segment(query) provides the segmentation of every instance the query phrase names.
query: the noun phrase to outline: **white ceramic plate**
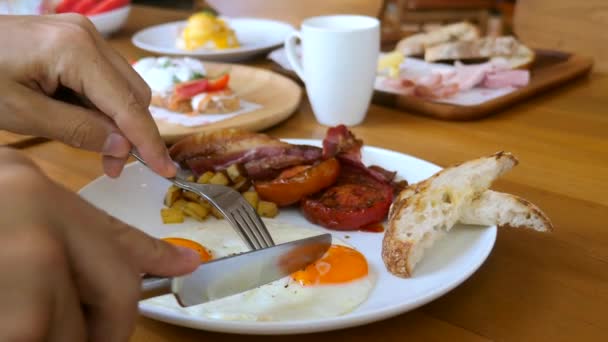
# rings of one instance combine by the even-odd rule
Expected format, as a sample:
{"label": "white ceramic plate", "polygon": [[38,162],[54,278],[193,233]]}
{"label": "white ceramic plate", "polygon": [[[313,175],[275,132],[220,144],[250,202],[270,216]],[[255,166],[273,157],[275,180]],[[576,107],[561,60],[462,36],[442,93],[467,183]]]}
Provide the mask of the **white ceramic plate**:
{"label": "white ceramic plate", "polygon": [[88,16],[88,17],[100,33],[105,36],[109,35],[119,30],[125,23],[129,15],[131,7],[132,6],[128,5],[123,7],[106,12],[94,15]]}
{"label": "white ceramic plate", "polygon": [[218,61],[235,61],[244,60],[268,51],[282,44],[287,35],[294,30],[293,26],[283,22],[271,20],[250,18],[227,18],[228,25],[233,28],[241,45],[239,48],[221,50],[201,49],[188,51],[177,48],[175,44],[180,31],[186,24],[186,21],[173,22],[150,27],[136,33],[132,38],[133,44],[144,50],[160,54],[195,57],[207,60]]}
{"label": "white ceramic plate", "polygon": [[[142,315],[165,322],[192,328],[222,332],[248,334],[284,334],[307,333],[332,330],[355,326],[391,317],[418,307],[444,294],[463,282],[485,261],[495,243],[497,227],[460,226],[453,227],[447,236],[426,252],[425,257],[418,265],[412,278],[406,279],[396,277],[387,272],[381,258],[382,233],[329,231],[335,236],[347,241],[364,254],[377,278],[377,283],[366,302],[352,312],[342,316],[315,320],[268,322],[223,321],[191,316],[174,310],[144,303],[139,304]],[[139,164],[130,164],[119,179],[113,180],[102,176],[79,191],[81,196],[113,215],[155,236],[166,236],[171,226],[161,224],[159,211],[162,206],[162,199],[169,183]],[[399,175],[412,183],[426,178],[439,170],[438,166],[417,158],[389,150],[366,146],[363,150],[363,160],[366,165],[375,164],[391,170],[397,170]],[[321,230],[325,229],[310,223],[295,209],[282,209],[277,219],[301,226]],[[319,140],[285,140],[292,143],[321,146]],[[201,225],[192,220],[182,225]]]}

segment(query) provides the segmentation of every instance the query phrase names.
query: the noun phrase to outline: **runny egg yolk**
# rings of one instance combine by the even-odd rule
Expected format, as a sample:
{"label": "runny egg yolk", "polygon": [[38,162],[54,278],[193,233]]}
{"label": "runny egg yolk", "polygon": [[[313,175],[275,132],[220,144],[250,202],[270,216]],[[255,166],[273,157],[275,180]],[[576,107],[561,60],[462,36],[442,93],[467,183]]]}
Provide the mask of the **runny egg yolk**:
{"label": "runny egg yolk", "polygon": [[187,50],[192,50],[200,47],[212,41],[217,49],[235,48],[240,47],[234,31],[228,25],[224,20],[217,18],[214,14],[203,12],[192,15],[188,20],[187,24],[182,33],[182,38]]}
{"label": "runny egg yolk", "polygon": [[292,274],[292,278],[304,286],[310,286],[320,284],[336,284],[349,282],[364,277],[368,274],[368,265],[364,256],[359,252],[349,247],[338,245],[332,245],[324,256],[319,260],[303,269]]}
{"label": "runny egg yolk", "polygon": [[210,252],[200,244],[194,241],[188,239],[173,237],[170,237],[161,239],[174,245],[189,248],[195,251],[199,254],[201,262],[205,262],[211,260],[212,256]]}

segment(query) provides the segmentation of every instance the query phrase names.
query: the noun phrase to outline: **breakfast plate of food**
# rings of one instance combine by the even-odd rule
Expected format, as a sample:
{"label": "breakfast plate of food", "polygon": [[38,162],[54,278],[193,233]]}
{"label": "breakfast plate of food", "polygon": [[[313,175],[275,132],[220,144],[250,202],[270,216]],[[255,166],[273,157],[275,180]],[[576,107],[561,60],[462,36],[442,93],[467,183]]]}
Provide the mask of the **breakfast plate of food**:
{"label": "breakfast plate of food", "polygon": [[[509,153],[501,152],[444,169],[421,159],[394,151],[366,145],[344,126],[329,128],[324,140],[280,139],[263,134],[233,129],[202,133],[184,138],[171,147],[170,154],[175,161],[193,173],[190,181],[229,186],[239,190],[262,217],[276,242],[285,242],[329,232],[333,238],[332,246],[322,258],[304,269],[266,285],[232,296],[190,307],[181,307],[171,294],[140,301],[139,309],[142,315],[165,322],[197,329],[242,334],[288,334],[318,332],[356,326],[388,318],[418,307],[446,293],[463,282],[480,267],[492,250],[497,234],[497,226],[527,227],[540,231],[551,231],[551,223],[538,207],[516,196],[488,190],[493,180],[516,165],[518,160]],[[236,233],[207,202],[192,193],[172,187],[168,181],[154,174],[141,164],[132,163],[126,168],[120,178],[112,180],[104,176],[92,182],[79,192],[82,197],[114,216],[158,238],[198,250],[202,261],[240,253],[248,250]]]}
{"label": "breakfast plate of food", "polygon": [[205,62],[189,57],[145,57],[131,62],[132,66],[149,86],[152,92],[150,111],[157,124],[162,137],[168,142],[173,142],[180,138],[193,133],[224,128],[239,128],[251,130],[260,130],[273,125],[289,117],[300,103],[302,92],[299,86],[288,78],[268,70],[233,64]]}
{"label": "breakfast plate of food", "polygon": [[133,44],[142,49],[153,53],[177,56],[189,56],[214,61],[242,61],[265,52],[282,44],[287,35],[294,30],[293,26],[283,22],[272,20],[256,18],[228,18],[218,17],[210,12],[200,12],[192,15],[185,21],[172,22],[150,27],[136,33],[132,39]]}

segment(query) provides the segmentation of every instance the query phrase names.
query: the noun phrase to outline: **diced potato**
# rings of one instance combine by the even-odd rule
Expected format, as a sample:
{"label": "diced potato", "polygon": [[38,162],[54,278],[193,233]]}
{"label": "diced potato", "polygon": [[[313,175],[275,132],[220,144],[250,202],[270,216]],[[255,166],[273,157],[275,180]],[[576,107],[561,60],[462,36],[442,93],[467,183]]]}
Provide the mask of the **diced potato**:
{"label": "diced potato", "polygon": [[232,185],[232,188],[236,190],[236,191],[243,192],[249,190],[251,187],[251,182],[250,180],[246,178],[242,178],[240,181]]}
{"label": "diced potato", "polygon": [[188,202],[185,199],[181,198],[172,204],[171,208],[176,210],[183,211]]}
{"label": "diced potato", "polygon": [[221,172],[216,172],[213,177],[209,180],[209,184],[224,185],[228,185],[230,182],[228,178],[225,174]]}
{"label": "diced potato", "polygon": [[205,219],[208,215],[209,214],[209,210],[198,203],[194,202],[188,202],[184,208],[183,209],[184,213],[189,216],[192,217],[197,220],[201,221]]}
{"label": "diced potato", "polygon": [[220,219],[224,219],[224,217],[222,213],[219,210],[212,206],[211,209],[211,213],[215,218]]}
{"label": "diced potato", "polygon": [[183,191],[182,196],[183,197],[189,200],[194,202],[198,202],[200,200],[200,196],[190,191]]}
{"label": "diced potato", "polygon": [[215,174],[211,171],[208,171],[204,173],[198,178],[197,183],[204,184],[210,183],[209,182],[209,181],[214,175]]}
{"label": "diced potato", "polygon": [[273,218],[272,217],[278,216],[278,208],[276,204],[272,202],[264,201],[259,201],[257,208],[257,212],[260,216]]}
{"label": "diced potato", "polygon": [[162,208],[160,212],[163,223],[166,224],[180,223],[184,222],[184,217],[183,213],[179,210],[171,208]]}
{"label": "diced potato", "polygon": [[208,201],[202,198],[200,198],[198,202],[199,204],[208,209],[211,210],[212,206]]}
{"label": "diced potato", "polygon": [[245,179],[245,171],[241,165],[239,164],[231,164],[226,170],[226,172],[228,176],[233,183],[238,183],[243,180]]}
{"label": "diced potato", "polygon": [[257,208],[258,207],[259,199],[258,193],[254,191],[247,191],[242,194],[243,196],[246,200],[253,208]]}
{"label": "diced potato", "polygon": [[195,181],[195,177],[192,175],[188,176],[188,178],[187,176],[186,181],[190,182],[194,182]]}
{"label": "diced potato", "polygon": [[165,196],[164,201],[165,206],[170,207],[181,197],[182,191],[181,189],[173,185],[169,187]]}

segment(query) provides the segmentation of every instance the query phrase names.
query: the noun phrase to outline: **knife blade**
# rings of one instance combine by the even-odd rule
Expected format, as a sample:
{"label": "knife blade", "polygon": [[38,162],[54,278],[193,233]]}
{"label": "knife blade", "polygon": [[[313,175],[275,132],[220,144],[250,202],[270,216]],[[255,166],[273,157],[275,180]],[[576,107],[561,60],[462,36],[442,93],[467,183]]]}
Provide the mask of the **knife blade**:
{"label": "knife blade", "polygon": [[246,291],[282,278],[311,264],[323,256],[330,246],[332,241],[331,234],[323,234],[303,239],[289,242],[262,249],[255,250],[202,263],[195,271],[188,275],[174,278],[145,277],[142,282],[142,299],[169,293],[173,293],[180,305],[185,307],[200,304]]}

